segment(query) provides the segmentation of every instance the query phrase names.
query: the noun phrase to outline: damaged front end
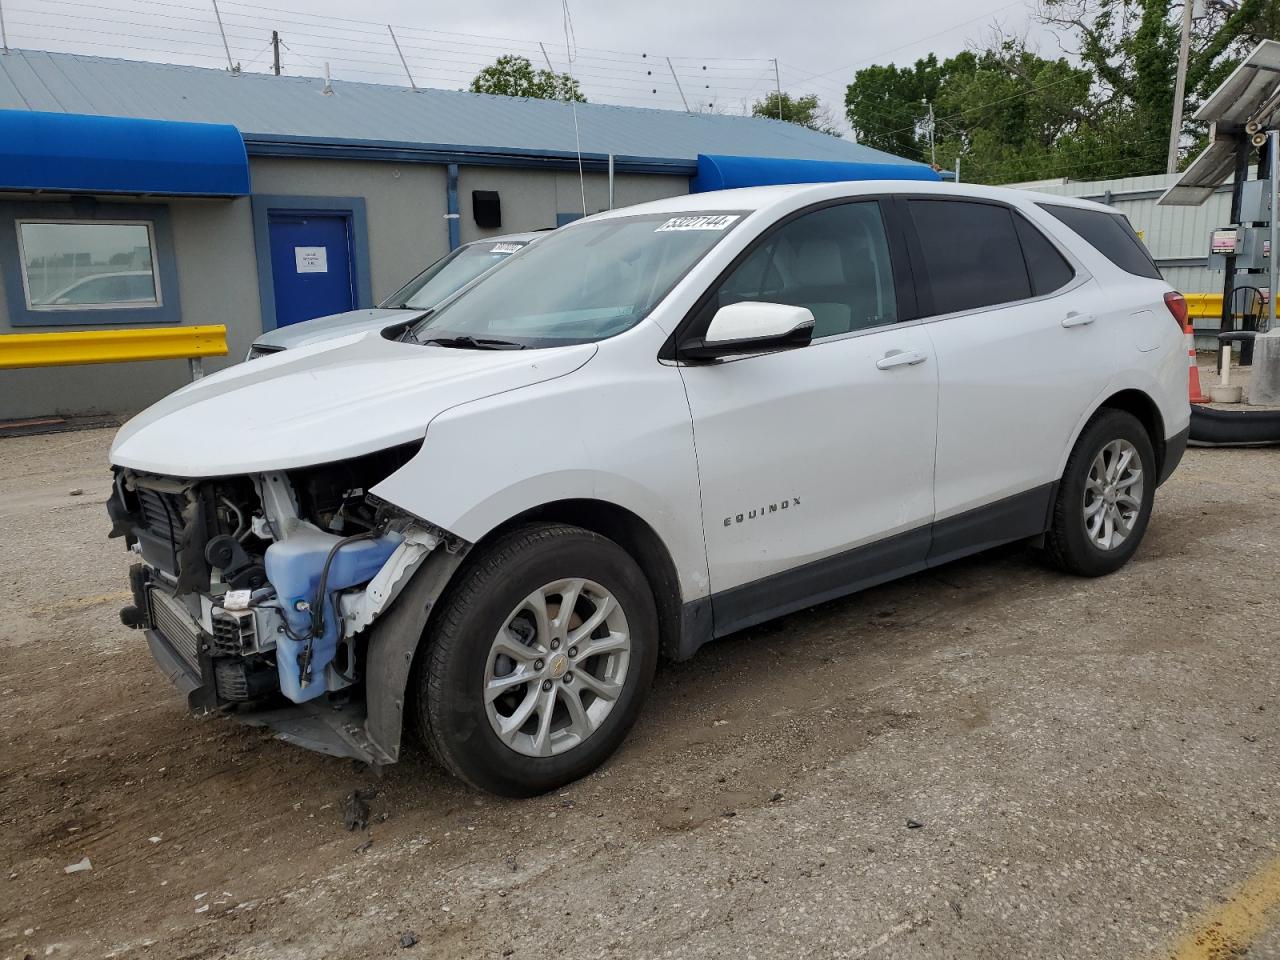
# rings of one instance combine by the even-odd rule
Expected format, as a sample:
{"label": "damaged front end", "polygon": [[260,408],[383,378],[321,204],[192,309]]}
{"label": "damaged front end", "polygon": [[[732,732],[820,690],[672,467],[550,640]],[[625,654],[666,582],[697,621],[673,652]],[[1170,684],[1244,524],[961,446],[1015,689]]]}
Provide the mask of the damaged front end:
{"label": "damaged front end", "polygon": [[406,680],[430,602],[416,601],[413,615],[381,632],[381,619],[416,572],[432,560],[442,587],[468,546],[445,532],[378,499],[367,491],[408,462],[421,446],[421,441],[349,460],[287,471],[194,480],[157,476],[117,466],[109,508],[113,537],[122,536],[139,559],[129,570],[134,603],[120,612],[124,624],[145,631],[154,659],[195,710],[224,710],[246,723],[270,726],[283,738],[315,750],[381,765],[398,759]]}

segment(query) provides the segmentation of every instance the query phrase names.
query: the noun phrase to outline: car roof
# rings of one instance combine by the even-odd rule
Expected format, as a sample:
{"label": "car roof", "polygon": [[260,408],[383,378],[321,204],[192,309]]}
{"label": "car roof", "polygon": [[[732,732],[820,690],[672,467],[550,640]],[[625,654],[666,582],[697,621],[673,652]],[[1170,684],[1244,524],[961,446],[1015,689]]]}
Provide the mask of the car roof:
{"label": "car roof", "polygon": [[793,209],[806,203],[848,197],[883,194],[932,194],[959,199],[991,199],[1019,205],[1042,202],[1115,212],[1104,205],[1092,201],[1013,188],[946,182],[894,180],[855,181],[759,186],[676,196],[596,214],[590,220],[649,214],[742,211],[764,211],[774,207]]}

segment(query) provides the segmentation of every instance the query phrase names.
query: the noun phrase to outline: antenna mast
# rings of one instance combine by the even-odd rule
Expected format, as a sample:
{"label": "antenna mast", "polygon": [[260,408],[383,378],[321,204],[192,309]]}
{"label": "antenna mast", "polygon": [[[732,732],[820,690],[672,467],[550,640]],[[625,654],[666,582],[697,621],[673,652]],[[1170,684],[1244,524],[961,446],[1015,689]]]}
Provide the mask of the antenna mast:
{"label": "antenna mast", "polygon": [[399,45],[395,34],[390,24],[388,24],[387,28],[403,67],[407,75],[412,89],[416,91],[418,89]]}
{"label": "antenna mast", "polygon": [[691,112],[686,98],[684,94],[678,77],[675,71],[670,57],[666,57],[667,62],[677,88],[685,108],[686,112]]}
{"label": "antenna mast", "polygon": [[228,44],[225,32],[216,0],[211,0],[222,41],[228,65],[228,70],[233,74],[239,74],[239,68],[233,63]]}

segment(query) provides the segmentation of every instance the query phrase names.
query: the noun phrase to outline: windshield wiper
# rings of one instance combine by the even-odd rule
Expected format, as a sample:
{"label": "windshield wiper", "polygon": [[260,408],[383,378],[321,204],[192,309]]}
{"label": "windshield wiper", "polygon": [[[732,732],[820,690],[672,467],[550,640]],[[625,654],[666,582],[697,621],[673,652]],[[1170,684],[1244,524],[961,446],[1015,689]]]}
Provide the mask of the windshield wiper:
{"label": "windshield wiper", "polygon": [[466,335],[432,338],[420,341],[423,345],[430,344],[452,348],[491,350],[521,350],[527,347],[523,344],[501,339],[489,338],[478,338]]}

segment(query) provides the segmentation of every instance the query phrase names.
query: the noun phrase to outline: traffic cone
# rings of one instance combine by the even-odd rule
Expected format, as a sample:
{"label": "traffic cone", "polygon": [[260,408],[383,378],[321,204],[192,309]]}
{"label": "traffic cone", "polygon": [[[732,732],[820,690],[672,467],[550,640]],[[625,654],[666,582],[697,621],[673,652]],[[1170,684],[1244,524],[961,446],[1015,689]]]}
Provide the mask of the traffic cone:
{"label": "traffic cone", "polygon": [[1208,403],[1210,398],[1203,394],[1199,374],[1194,338],[1193,321],[1188,317],[1184,330],[1188,348],[1189,366],[1189,378],[1188,382],[1189,402],[1193,404]]}

